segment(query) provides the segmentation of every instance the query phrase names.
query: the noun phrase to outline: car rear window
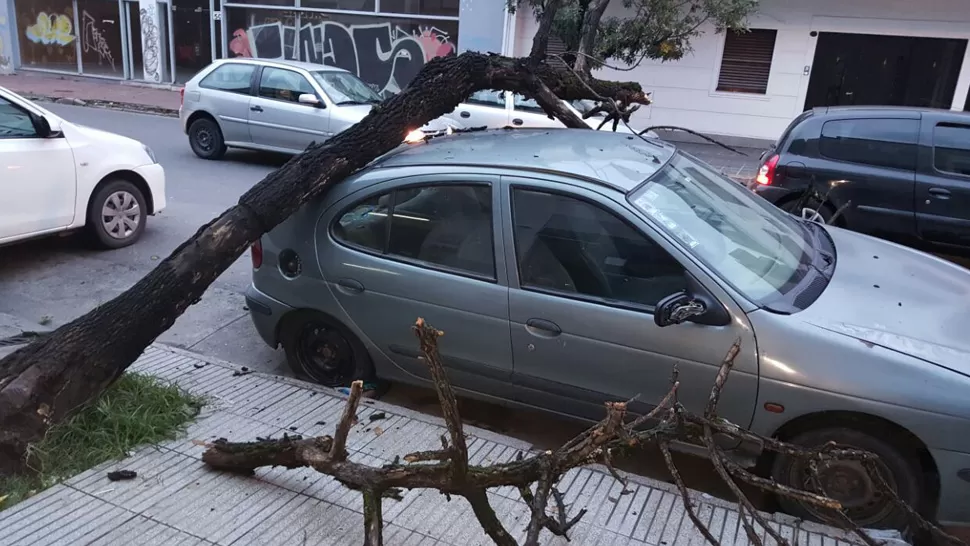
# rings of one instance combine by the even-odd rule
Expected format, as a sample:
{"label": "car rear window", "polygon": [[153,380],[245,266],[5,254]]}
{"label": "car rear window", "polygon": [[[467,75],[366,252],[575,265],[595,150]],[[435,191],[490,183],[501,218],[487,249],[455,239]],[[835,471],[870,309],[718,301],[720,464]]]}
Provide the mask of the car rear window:
{"label": "car rear window", "polygon": [[879,119],[848,119],[828,121],[823,125],[819,145],[819,152],[823,157],[852,163],[905,170],[915,170],[916,164],[919,121],[914,119],[881,118]]}
{"label": "car rear window", "polygon": [[203,78],[199,84],[199,87],[249,95],[252,77],[256,67],[255,65],[236,63],[231,64],[226,64],[217,68]]}
{"label": "car rear window", "polygon": [[795,127],[802,123],[802,122],[813,115],[812,109],[807,111],[798,116],[788,125],[779,138],[773,145],[772,149],[779,152],[785,151],[783,147],[786,143]]}
{"label": "car rear window", "polygon": [[938,171],[966,176],[970,176],[970,126],[945,123],[936,124],[933,135],[934,149],[934,166]]}

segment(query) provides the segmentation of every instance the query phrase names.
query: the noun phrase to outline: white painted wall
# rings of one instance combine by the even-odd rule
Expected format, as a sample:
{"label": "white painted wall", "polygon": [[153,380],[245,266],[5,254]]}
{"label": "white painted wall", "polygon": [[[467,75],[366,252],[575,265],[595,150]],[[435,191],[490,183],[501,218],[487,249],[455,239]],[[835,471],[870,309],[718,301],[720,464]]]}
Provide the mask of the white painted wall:
{"label": "white painted wall", "polygon": [[[970,39],[970,0],[762,0],[758,13],[749,18],[748,26],[752,28],[771,28],[778,31],[767,92],[764,96],[716,92],[716,87],[724,38],[710,28],[693,41],[693,52],[676,62],[645,61],[633,71],[598,70],[597,78],[639,81],[647,91],[653,91],[654,104],[634,114],[634,126],[677,125],[710,134],[766,139],[776,139],[790,121],[802,111],[809,80],[802,70],[813,63],[816,39],[809,36],[811,31],[826,31]],[[527,55],[537,26],[530,10],[522,10],[517,15],[514,54]],[[954,109],[962,109],[970,84],[970,54],[965,59],[954,97]],[[607,15],[622,16],[621,1],[614,0]]]}

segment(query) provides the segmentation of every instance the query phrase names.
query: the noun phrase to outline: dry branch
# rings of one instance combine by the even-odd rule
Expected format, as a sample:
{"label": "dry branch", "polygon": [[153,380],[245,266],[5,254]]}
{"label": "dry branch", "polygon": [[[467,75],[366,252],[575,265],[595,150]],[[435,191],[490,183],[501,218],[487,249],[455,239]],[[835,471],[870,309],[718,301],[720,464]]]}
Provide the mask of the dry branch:
{"label": "dry branch", "polygon": [[[285,438],[247,443],[213,442],[203,455],[203,461],[212,468],[246,474],[262,466],[312,467],[364,495],[366,546],[382,544],[380,509],[383,497],[396,497],[398,489],[430,488],[447,495],[465,497],[486,534],[499,546],[517,546],[517,542],[495,514],[486,490],[508,485],[518,489],[530,515],[523,544],[530,546],[539,544],[543,530],[568,539],[569,530],[586,514],[584,508],[571,518],[556,485],[567,470],[594,462],[605,463],[619,481],[623,479],[612,469],[611,454],[657,442],[691,519],[710,544],[718,542],[695,513],[687,489],[671,457],[669,443],[687,438],[701,437],[720,476],[738,498],[741,521],[752,544],[762,544],[756,524],[780,545],[788,544],[736,485],[734,479],[744,479],[773,492],[833,510],[843,527],[867,541],[869,537],[843,515],[840,502],[817,493],[793,489],[753,475],[731,461],[714,442],[714,431],[740,439],[756,439],[767,449],[803,458],[813,464],[843,457],[870,462],[876,457],[870,453],[827,445],[817,449],[808,449],[752,434],[717,417],[717,404],[741,345],[736,341],[727,353],[719,369],[703,417],[691,413],[676,400],[679,384],[675,372],[670,391],[649,415],[627,420],[627,402],[606,402],[606,418],[557,449],[520,457],[511,462],[482,466],[469,464],[465,437],[456,399],[439,354],[438,341],[443,334],[419,318],[413,328],[436,390],[447,429],[447,437],[442,437],[443,449],[413,453],[379,468],[348,461],[342,450],[355,415],[362,383],[355,381],[334,438]],[[912,518],[941,539],[953,539],[911,511]],[[879,482],[886,493],[900,501],[885,482]],[[638,428],[650,419],[656,422],[650,429]],[[550,500],[554,501],[555,516],[548,515]]]}

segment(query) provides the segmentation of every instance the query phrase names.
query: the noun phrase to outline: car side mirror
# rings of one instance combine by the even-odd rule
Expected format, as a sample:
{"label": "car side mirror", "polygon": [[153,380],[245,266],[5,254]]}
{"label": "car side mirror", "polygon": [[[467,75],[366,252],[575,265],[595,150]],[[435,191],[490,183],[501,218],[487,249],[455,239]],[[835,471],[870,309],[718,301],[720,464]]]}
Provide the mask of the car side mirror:
{"label": "car side mirror", "polygon": [[662,299],[657,304],[654,311],[654,321],[657,326],[664,327],[681,324],[689,321],[697,324],[711,326],[725,326],[731,323],[731,316],[726,308],[690,273],[685,272],[686,288]]}
{"label": "car side mirror", "polygon": [[48,138],[52,136],[54,132],[53,132],[49,122],[44,116],[34,114],[30,114],[30,118],[34,128],[38,136],[42,138]]}
{"label": "car side mirror", "polygon": [[317,107],[326,107],[319,99],[319,98],[312,94],[306,93],[298,95],[298,103],[305,104]]}

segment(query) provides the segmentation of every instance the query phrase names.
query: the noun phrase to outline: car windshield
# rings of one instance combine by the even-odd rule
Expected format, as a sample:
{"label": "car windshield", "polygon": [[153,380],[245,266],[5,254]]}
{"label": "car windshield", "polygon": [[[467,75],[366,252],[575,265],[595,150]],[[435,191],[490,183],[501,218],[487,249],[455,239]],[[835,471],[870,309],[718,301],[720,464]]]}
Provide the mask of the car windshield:
{"label": "car windshield", "polygon": [[316,71],[311,73],[314,79],[323,89],[329,98],[337,105],[366,104],[376,104],[382,101],[380,95],[358,77],[347,72],[327,71]]}
{"label": "car windshield", "polygon": [[764,306],[788,293],[808,272],[815,254],[809,234],[794,218],[688,155],[677,151],[665,165],[629,195],[630,201],[660,228],[679,241],[684,248],[752,302]]}

